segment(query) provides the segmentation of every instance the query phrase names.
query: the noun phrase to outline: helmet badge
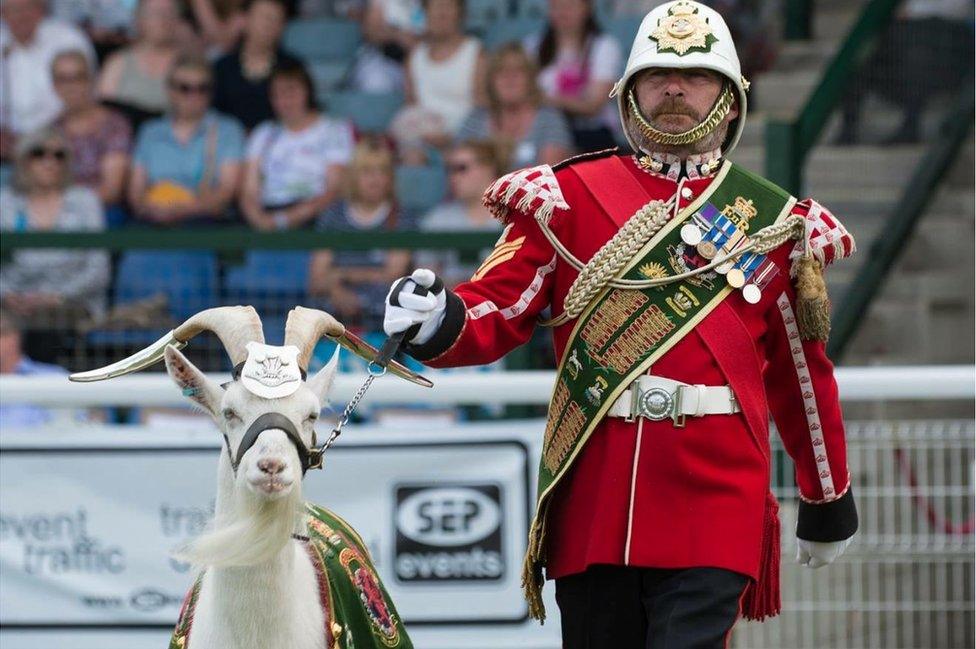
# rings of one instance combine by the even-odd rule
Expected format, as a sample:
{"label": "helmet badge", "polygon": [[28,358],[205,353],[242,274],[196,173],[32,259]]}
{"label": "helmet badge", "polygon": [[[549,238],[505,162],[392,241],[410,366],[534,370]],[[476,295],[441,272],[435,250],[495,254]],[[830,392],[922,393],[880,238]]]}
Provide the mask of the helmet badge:
{"label": "helmet badge", "polygon": [[668,15],[660,20],[655,30],[649,35],[650,39],[656,42],[658,52],[672,51],[681,57],[690,51],[708,52],[717,40],[706,19],[699,15],[697,7],[690,3],[683,0],[675,3],[668,8]]}

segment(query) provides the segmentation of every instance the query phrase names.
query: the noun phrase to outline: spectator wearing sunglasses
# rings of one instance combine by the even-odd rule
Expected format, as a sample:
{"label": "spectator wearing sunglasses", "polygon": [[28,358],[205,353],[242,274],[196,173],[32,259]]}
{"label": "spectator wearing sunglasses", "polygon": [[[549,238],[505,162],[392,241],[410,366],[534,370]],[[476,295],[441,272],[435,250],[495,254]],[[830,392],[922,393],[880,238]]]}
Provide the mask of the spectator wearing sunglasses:
{"label": "spectator wearing sunglasses", "polygon": [[209,109],[212,89],[212,71],[206,59],[193,55],[184,55],[177,60],[168,76],[167,93],[172,107],[168,115],[145,123],[138,133],[128,194],[130,205],[136,217],[148,223],[165,226],[189,222],[203,223],[226,218],[240,179],[244,138],[243,129],[235,120]]}
{"label": "spectator wearing sunglasses", "polygon": [[[0,298],[4,308],[18,316],[38,335],[29,351],[32,357],[46,361],[53,360],[59,348],[66,344],[65,337],[78,319],[103,311],[110,273],[108,253],[96,250],[18,249],[0,268]],[[0,190],[0,230],[17,232],[36,231],[100,231],[106,227],[101,204],[96,194],[91,189],[71,183],[69,148],[64,138],[52,129],[45,129],[22,137],[18,142],[15,158],[14,187]]]}
{"label": "spectator wearing sunglasses", "polygon": [[119,112],[99,104],[94,95],[92,69],[84,53],[78,50],[71,50],[58,55],[51,64],[55,90],[65,107],[53,126],[65,139],[71,152],[71,171],[74,181],[95,191],[105,208],[108,225],[120,225],[124,219],[122,208],[125,179],[130,162],[132,131],[130,124]]}
{"label": "spectator wearing sunglasses", "polygon": [[[487,140],[469,140],[457,144],[447,153],[446,161],[451,199],[432,209],[421,221],[421,230],[435,232],[486,231],[500,231],[503,227],[488,211],[482,200],[485,189],[505,171],[503,157],[499,151],[499,146]],[[451,286],[470,279],[480,260],[484,258],[487,251],[472,251],[468,262],[456,251],[421,253],[417,265],[433,269]]]}
{"label": "spectator wearing sunglasses", "polygon": [[312,80],[304,66],[297,62],[283,62],[272,73],[270,83],[271,102],[277,119],[260,125],[249,138],[244,183],[240,206],[246,220],[256,229],[264,230],[297,228],[307,225],[339,198],[339,188],[345,168],[352,157],[354,142],[353,128],[348,121],[323,115],[317,108]]}

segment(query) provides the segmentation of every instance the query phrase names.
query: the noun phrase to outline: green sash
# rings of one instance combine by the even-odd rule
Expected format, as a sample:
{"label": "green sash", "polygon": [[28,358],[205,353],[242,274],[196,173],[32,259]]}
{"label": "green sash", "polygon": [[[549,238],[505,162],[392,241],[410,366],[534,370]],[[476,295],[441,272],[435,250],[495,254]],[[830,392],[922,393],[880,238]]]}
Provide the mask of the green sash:
{"label": "green sash", "polygon": [[[323,630],[327,649],[412,649],[413,645],[389,596],[379,579],[363,540],[345,521],[330,511],[307,503],[306,532],[309,538],[306,548],[316,570],[320,589],[320,597],[326,604],[329,617]],[[202,582],[202,573],[188,595],[168,649],[185,649],[192,640],[191,630],[194,612]]]}
{"label": "green sash", "polygon": [[[608,288],[596,297],[580,315],[564,351],[550,404],[538,479],[537,506],[530,532],[523,573],[523,586],[533,617],[544,619],[541,595],[545,524],[550,496],[608,410],[632,382],[706,317],[733,289],[721,275],[712,271],[674,283],[641,291]],[[675,275],[686,270],[681,254],[687,251],[679,233],[682,223],[709,203],[748,235],[787,217],[796,199],[770,182],[726,161],[707,190],[659,231],[624,269],[623,279],[645,279]]]}

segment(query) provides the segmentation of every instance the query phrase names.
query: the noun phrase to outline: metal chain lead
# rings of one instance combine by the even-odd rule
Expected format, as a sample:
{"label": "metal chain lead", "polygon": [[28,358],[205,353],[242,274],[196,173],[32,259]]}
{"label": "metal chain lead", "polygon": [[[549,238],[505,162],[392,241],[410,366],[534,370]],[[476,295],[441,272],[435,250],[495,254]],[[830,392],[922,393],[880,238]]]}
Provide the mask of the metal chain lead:
{"label": "metal chain lead", "polygon": [[324,454],[333,444],[337,438],[341,435],[343,426],[347,423],[353,412],[365,395],[374,380],[387,372],[385,366],[381,372],[376,372],[370,371],[364,382],[343,410],[329,436],[325,443],[318,447],[319,454]]}

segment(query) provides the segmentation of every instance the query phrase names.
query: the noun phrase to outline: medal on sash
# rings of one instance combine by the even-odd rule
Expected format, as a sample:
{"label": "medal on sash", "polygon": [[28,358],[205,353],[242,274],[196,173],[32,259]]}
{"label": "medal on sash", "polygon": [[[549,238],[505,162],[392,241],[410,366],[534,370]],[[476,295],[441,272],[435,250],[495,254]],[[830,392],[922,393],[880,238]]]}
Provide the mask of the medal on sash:
{"label": "medal on sash", "polygon": [[743,297],[746,301],[752,304],[758,303],[762,297],[762,291],[776,276],[779,272],[778,267],[771,261],[762,254],[760,263],[756,267],[749,279],[749,283],[745,284],[741,289]]}

